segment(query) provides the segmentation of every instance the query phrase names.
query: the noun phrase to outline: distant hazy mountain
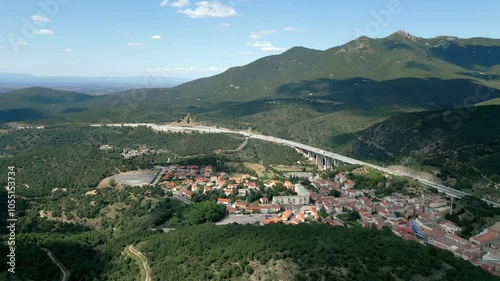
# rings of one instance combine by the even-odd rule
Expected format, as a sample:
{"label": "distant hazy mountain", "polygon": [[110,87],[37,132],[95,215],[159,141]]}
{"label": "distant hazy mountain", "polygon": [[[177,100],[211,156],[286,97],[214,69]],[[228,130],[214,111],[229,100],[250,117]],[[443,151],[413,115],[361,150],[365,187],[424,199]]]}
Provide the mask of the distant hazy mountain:
{"label": "distant hazy mountain", "polygon": [[121,77],[73,77],[69,76],[55,77],[44,77],[27,74],[0,73],[0,92],[6,92],[1,89],[16,89],[30,87],[44,87],[62,90],[75,91],[95,95],[103,95],[135,88],[169,88],[189,81],[189,79],[169,77],[151,76]]}

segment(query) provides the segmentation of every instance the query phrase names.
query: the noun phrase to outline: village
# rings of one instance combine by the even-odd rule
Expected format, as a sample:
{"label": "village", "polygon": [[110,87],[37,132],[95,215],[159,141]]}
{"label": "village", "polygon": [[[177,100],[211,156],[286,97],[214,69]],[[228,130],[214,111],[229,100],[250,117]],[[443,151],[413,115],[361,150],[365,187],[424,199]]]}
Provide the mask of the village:
{"label": "village", "polygon": [[350,179],[343,173],[337,173],[333,179],[323,179],[319,177],[299,178],[292,178],[281,180],[262,178],[246,173],[227,173],[223,171],[216,171],[213,166],[183,165],[172,165],[164,167],[158,167],[148,172],[150,184],[156,184],[164,189],[167,195],[174,196],[188,204],[210,200],[226,206],[227,212],[226,223],[252,223],[262,225],[280,223],[292,225],[302,223],[323,223],[338,227],[358,227],[375,228],[379,230],[386,228],[403,239],[416,241],[450,251],[456,256],[468,261],[494,274],[500,275],[500,223],[495,224],[467,240],[459,236],[462,229],[450,221],[445,219],[445,215],[451,212],[452,202],[442,194],[429,192],[412,197],[398,193],[377,197],[375,189],[358,189],[354,180]]}

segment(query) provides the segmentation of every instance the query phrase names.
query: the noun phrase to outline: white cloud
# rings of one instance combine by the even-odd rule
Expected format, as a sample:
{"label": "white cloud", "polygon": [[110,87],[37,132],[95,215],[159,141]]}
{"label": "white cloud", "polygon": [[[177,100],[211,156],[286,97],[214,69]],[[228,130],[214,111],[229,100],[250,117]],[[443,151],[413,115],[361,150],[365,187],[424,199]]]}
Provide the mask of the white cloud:
{"label": "white cloud", "polygon": [[252,45],[254,47],[272,47],[272,43],[268,42],[259,41],[255,41]]}
{"label": "white cloud", "polygon": [[178,7],[179,8],[184,7],[189,5],[189,0],[179,0],[177,1],[170,4],[170,5],[174,7]]}
{"label": "white cloud", "polygon": [[196,68],[192,67],[179,67],[174,69],[178,71],[183,71],[190,72],[195,71]]}
{"label": "white cloud", "polygon": [[283,28],[284,31],[293,32],[298,32],[305,31],[305,29],[298,29],[291,26],[287,26]]}
{"label": "white cloud", "polygon": [[253,55],[253,53],[251,52],[246,51],[248,52],[241,52],[237,54],[240,56],[249,56]]}
{"label": "white cloud", "polygon": [[217,67],[211,66],[209,68],[208,66],[208,71],[218,71],[219,69]]}
{"label": "white cloud", "polygon": [[46,23],[50,22],[50,19],[47,18],[39,15],[34,15],[30,18],[34,21],[42,23]]}
{"label": "white cloud", "polygon": [[24,46],[28,45],[28,43],[24,41],[19,41],[15,42],[15,45],[18,46]]}
{"label": "white cloud", "polygon": [[220,23],[219,26],[226,27],[232,26],[231,25],[231,23],[226,23],[228,22],[224,23]]}
{"label": "white cloud", "polygon": [[126,36],[128,36],[132,33],[127,32],[123,32],[121,35]]}
{"label": "white cloud", "polygon": [[268,35],[273,34],[277,31],[273,30],[260,30],[262,31],[253,32],[249,35],[249,39],[253,40],[257,40],[263,37]]}
{"label": "white cloud", "polygon": [[72,49],[68,48],[63,51],[67,52],[72,52]]}
{"label": "white cloud", "polygon": [[252,43],[252,46],[258,48],[262,51],[279,51],[284,50],[284,48],[278,47],[272,46],[274,45],[270,42],[264,41],[256,41]]}
{"label": "white cloud", "polygon": [[159,35],[154,35],[150,38],[154,40],[159,40],[164,39]]}
{"label": "white cloud", "polygon": [[194,9],[190,9],[178,10],[179,13],[184,14],[191,18],[202,18],[215,17],[219,18],[230,17],[238,15],[234,8],[230,7],[231,6],[226,6],[221,3],[216,1],[212,2],[205,1],[194,3],[197,7]]}
{"label": "white cloud", "polygon": [[272,46],[263,46],[265,47],[261,47],[260,50],[263,51],[281,51],[286,49],[284,48]]}
{"label": "white cloud", "polygon": [[146,72],[151,73],[161,73],[170,72],[173,70],[169,68],[158,67],[154,67],[156,68],[150,68],[146,69]]}
{"label": "white cloud", "polygon": [[34,34],[41,35],[52,35],[55,33],[51,30],[45,29],[38,29],[40,30],[36,30],[35,29]]}
{"label": "white cloud", "polygon": [[145,45],[145,43],[139,42],[130,42],[129,41],[128,46],[135,47],[144,47]]}
{"label": "white cloud", "polygon": [[167,6],[168,4],[168,0],[163,0],[160,4],[160,6]]}

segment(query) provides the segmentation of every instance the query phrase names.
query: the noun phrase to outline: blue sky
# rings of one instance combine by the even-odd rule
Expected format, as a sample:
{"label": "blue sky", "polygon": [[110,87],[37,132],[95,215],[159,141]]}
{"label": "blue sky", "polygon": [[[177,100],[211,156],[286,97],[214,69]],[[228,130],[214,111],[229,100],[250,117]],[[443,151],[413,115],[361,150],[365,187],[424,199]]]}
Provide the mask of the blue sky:
{"label": "blue sky", "polygon": [[362,35],[373,37],[384,37],[398,30],[404,30],[421,37],[433,37],[439,35],[450,35],[468,38],[478,36],[500,38],[498,14],[500,10],[500,1],[471,1],[449,0],[436,1],[428,0],[337,0],[222,0],[218,1],[166,0],[0,0],[0,72],[13,73],[26,73],[43,76],[131,76],[152,74],[164,76],[194,78],[217,74],[229,67],[243,65],[264,56],[278,54],[294,46],[303,46],[322,50],[342,44]]}

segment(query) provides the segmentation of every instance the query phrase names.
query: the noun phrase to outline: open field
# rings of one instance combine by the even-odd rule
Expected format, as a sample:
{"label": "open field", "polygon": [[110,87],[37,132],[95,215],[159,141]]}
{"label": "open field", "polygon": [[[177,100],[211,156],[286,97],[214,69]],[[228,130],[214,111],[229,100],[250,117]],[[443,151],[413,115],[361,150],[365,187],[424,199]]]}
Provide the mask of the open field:
{"label": "open field", "polygon": [[[278,171],[285,172],[303,172],[303,167],[299,166],[274,166],[273,168]],[[306,166],[308,167],[305,167],[305,171],[308,172],[310,172],[314,170],[312,169],[314,168]]]}
{"label": "open field", "polygon": [[244,162],[244,166],[253,170],[256,171],[257,175],[260,177],[262,177],[265,173],[266,168],[263,165],[255,163]]}
{"label": "open field", "polygon": [[134,186],[140,186],[150,184],[156,177],[152,172],[151,170],[142,170],[138,171],[134,171],[130,172],[122,173],[109,177],[103,180],[106,184],[110,179],[114,179],[117,184],[127,185]]}
{"label": "open field", "polygon": [[218,225],[223,225],[235,223],[242,224],[255,224],[256,222],[260,222],[266,219],[266,216],[270,216],[272,217],[280,215],[278,214],[267,214],[269,215],[263,214],[252,214],[251,216],[249,215],[229,215],[222,220],[216,223]]}

